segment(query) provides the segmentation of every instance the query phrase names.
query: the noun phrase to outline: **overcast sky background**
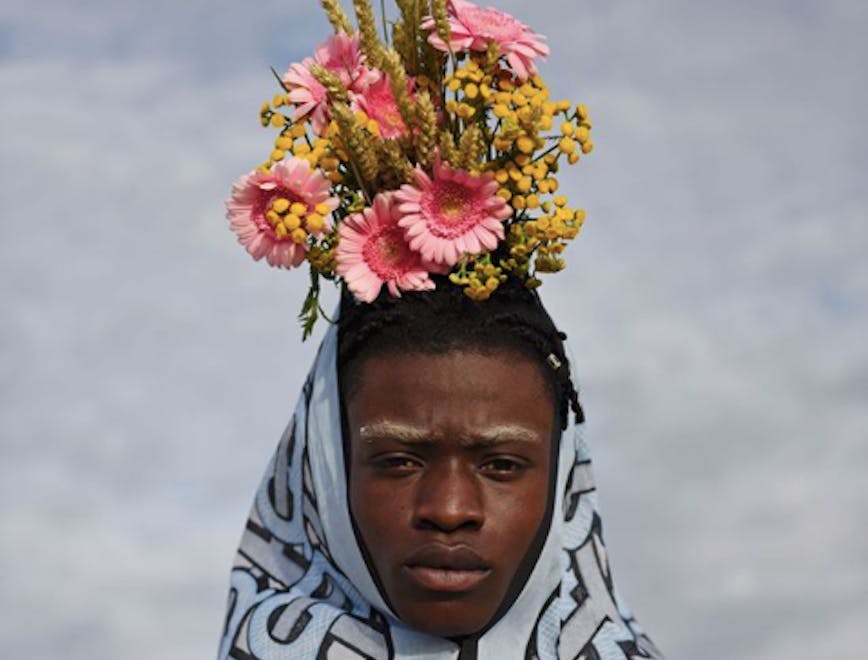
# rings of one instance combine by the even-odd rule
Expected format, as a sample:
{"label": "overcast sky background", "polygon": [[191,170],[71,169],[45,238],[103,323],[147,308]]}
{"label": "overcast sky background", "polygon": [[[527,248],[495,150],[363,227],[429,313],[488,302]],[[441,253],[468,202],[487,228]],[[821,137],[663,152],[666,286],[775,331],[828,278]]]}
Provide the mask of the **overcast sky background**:
{"label": "overcast sky background", "polygon": [[[553,52],[542,70],[557,95],[590,105],[597,151],[562,180],[570,196],[589,211],[582,237],[568,250],[568,270],[543,286],[543,297],[570,339],[586,410],[615,574],[625,598],[657,643],[674,660],[864,659],[868,613],[868,259],[868,197],[864,116],[868,103],[868,4],[861,0],[540,0],[497,2],[548,36]],[[314,0],[0,2],[0,305],[0,613],[0,641],[8,658],[85,660],[211,658],[216,652],[232,555],[261,472],[286,423],[317,342],[301,343],[296,318],[306,279],[252,262],[227,230],[222,205],[233,179],[265,157],[273,134],[258,127],[257,107],[275,91],[267,66],[281,69],[309,54],[329,30]]]}

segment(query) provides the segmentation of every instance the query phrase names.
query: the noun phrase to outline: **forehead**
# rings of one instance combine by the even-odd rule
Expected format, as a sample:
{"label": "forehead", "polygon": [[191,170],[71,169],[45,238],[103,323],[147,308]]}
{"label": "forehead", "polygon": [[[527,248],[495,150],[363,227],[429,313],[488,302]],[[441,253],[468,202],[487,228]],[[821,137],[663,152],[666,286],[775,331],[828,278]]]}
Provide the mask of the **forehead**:
{"label": "forehead", "polygon": [[471,434],[485,428],[513,425],[529,427],[542,434],[551,432],[555,411],[551,395],[537,363],[528,358],[514,352],[497,352],[486,354],[471,352],[451,351],[443,354],[402,354],[365,357],[357,366],[356,382],[346,403],[349,421],[355,425],[385,421],[399,421],[452,435]]}

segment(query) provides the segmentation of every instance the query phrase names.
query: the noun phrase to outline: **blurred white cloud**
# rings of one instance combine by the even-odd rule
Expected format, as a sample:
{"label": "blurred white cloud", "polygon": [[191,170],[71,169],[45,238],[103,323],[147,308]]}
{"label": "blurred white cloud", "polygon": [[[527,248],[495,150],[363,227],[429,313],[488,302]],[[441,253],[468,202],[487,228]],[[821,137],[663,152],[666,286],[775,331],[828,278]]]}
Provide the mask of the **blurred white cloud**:
{"label": "blurred white cloud", "polygon": [[[554,53],[543,70],[557,93],[591,106],[598,148],[565,184],[590,212],[583,236],[572,249],[569,270],[542,288],[547,304],[570,337],[595,448],[608,537],[622,592],[659,645],[673,658],[859,658],[868,611],[868,536],[865,532],[868,406],[868,237],[865,151],[861,141],[868,6],[856,0],[740,2],[546,2],[529,7],[512,0],[498,4],[547,34]],[[0,638],[9,656],[33,658],[191,658],[216,653],[230,560],[261,469],[279,436],[316,343],[300,344],[295,318],[302,294],[300,280],[250,262],[225,228],[222,205],[232,179],[258,160],[269,142],[256,120],[258,104],[273,92],[268,70],[305,56],[327,32],[316,3],[93,2],[6,3],[0,16],[0,203],[5,239],[0,245],[0,367],[0,514],[3,518]]]}

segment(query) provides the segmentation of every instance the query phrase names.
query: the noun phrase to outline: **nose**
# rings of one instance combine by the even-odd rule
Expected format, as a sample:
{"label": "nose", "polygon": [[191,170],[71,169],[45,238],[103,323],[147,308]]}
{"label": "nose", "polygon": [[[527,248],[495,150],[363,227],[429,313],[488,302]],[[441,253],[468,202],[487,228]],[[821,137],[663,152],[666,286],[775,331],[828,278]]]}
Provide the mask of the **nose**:
{"label": "nose", "polygon": [[484,504],[480,485],[472,467],[463,465],[459,458],[429,465],[423,478],[419,480],[414,503],[414,526],[419,529],[433,529],[448,533],[461,531],[480,529],[484,521]]}

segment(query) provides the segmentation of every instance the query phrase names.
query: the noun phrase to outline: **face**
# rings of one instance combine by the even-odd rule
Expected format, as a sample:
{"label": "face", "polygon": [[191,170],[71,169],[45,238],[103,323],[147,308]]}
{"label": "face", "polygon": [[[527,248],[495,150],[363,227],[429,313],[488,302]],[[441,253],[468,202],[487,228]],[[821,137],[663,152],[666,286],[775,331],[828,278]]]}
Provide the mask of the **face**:
{"label": "face", "polygon": [[478,632],[493,618],[544,520],[548,499],[555,410],[538,366],[525,357],[510,352],[486,355],[458,352],[431,355],[401,355],[367,358],[359,367],[359,383],[345,404],[350,437],[350,505],[352,514],[391,607],[402,620],[416,630],[443,637],[458,637]]}

